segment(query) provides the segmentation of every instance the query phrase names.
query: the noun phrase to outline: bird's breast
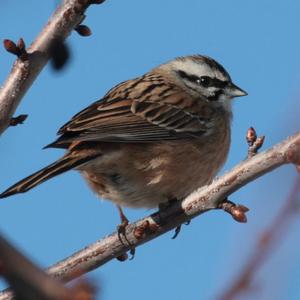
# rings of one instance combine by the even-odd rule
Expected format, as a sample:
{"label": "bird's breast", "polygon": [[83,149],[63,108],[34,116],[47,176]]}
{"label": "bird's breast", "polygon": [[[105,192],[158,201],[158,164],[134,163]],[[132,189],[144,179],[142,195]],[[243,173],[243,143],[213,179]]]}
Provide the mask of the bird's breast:
{"label": "bird's breast", "polygon": [[169,200],[182,199],[194,190],[210,182],[225,162],[229,148],[230,138],[230,133],[228,129],[212,137],[212,139],[206,138],[203,140],[199,139],[168,141],[156,143],[130,144],[122,144],[114,150],[111,150],[88,164],[81,169],[82,174],[95,192],[102,198],[110,200],[122,206],[152,208],[157,207],[159,203],[165,202]]}

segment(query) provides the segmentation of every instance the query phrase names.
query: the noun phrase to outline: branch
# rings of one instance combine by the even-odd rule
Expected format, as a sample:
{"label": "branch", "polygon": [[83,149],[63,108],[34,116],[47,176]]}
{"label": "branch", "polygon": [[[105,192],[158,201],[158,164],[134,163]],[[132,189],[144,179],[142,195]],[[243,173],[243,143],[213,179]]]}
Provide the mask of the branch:
{"label": "branch", "polygon": [[244,295],[248,292],[253,292],[253,286],[252,284],[255,276],[259,271],[259,270],[267,260],[271,259],[272,254],[274,254],[276,247],[287,235],[289,227],[296,216],[299,217],[300,199],[299,195],[300,191],[300,177],[298,176],[286,200],[284,205],[274,220],[269,226],[261,235],[256,243],[254,251],[234,281],[224,292],[218,299],[221,300],[234,300],[239,296]]}
{"label": "branch", "polygon": [[7,51],[18,57],[14,64],[12,69],[7,79],[0,90],[0,135],[7,129],[20,101],[48,61],[55,45],[58,41],[62,43],[69,35],[73,29],[77,28],[84,18],[84,13],[90,4],[100,4],[105,0],[64,0],[52,16],[40,34],[27,50],[24,42],[21,38],[17,44],[9,40],[4,40],[4,46]]}
{"label": "branch", "polygon": [[[106,263],[115,258],[124,258],[127,251],[137,247],[167,232],[192,219],[199,215],[212,209],[218,209],[223,200],[243,186],[261,176],[284,164],[291,163],[296,165],[300,165],[300,132],[299,132],[273,147],[242,162],[230,171],[221,177],[215,180],[209,185],[196,190],[181,202],[177,202],[162,211],[153,214],[127,226],[125,236],[121,240],[116,232],[92,244],[54,265],[47,270],[49,274],[65,282],[69,281]],[[11,299],[5,291],[0,294],[0,300],[4,300]],[[141,232],[141,228],[148,229]]]}
{"label": "branch", "polygon": [[[0,274],[10,283],[15,294],[15,299],[30,300],[34,299],[39,300],[93,300],[95,291],[91,285],[86,282],[79,282],[73,286],[67,288],[59,281],[51,277],[35,265],[30,261],[8,242],[5,238],[0,235]],[[13,293],[10,293],[6,296],[13,297]]]}

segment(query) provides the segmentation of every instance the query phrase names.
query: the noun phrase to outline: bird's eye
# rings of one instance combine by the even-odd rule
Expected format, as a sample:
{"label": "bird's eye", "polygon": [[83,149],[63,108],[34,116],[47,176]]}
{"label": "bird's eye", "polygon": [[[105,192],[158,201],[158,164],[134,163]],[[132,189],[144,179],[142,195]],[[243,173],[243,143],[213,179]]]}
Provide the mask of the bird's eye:
{"label": "bird's eye", "polygon": [[203,86],[206,87],[210,86],[212,81],[212,79],[210,77],[206,76],[201,76],[197,81],[198,84]]}

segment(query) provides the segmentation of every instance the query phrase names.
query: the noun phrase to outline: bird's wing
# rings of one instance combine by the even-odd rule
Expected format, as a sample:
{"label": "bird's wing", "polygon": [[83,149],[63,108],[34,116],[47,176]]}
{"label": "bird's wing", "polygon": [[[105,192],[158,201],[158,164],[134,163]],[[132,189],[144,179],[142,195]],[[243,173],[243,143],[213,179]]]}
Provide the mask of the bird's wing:
{"label": "bird's wing", "polygon": [[48,147],[65,147],[69,144],[75,141],[97,141],[120,142],[149,142],[197,137],[206,132],[208,128],[207,116],[203,116],[193,113],[192,105],[185,91],[181,90],[170,84],[159,76],[153,76],[149,78],[144,77],[122,83],[113,89],[101,100],[94,103],[76,115],[58,131],[60,137]]}

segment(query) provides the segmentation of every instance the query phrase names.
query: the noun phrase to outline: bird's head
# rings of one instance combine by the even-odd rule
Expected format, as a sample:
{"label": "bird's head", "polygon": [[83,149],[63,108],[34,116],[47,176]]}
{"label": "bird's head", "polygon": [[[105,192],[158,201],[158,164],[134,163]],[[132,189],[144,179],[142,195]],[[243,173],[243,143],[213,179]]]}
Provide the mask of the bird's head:
{"label": "bird's head", "polygon": [[247,95],[246,92],[233,83],[230,76],[224,67],[210,57],[198,55],[179,57],[159,67],[168,73],[169,77],[175,81],[177,85],[181,86],[184,89],[193,97],[198,97],[214,104],[228,106],[233,98]]}

